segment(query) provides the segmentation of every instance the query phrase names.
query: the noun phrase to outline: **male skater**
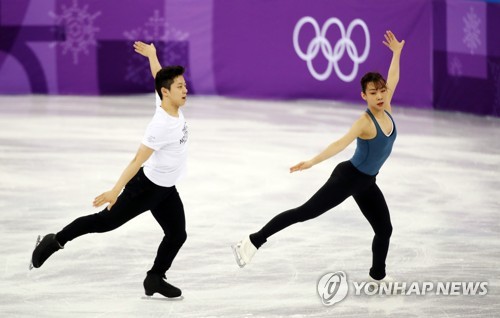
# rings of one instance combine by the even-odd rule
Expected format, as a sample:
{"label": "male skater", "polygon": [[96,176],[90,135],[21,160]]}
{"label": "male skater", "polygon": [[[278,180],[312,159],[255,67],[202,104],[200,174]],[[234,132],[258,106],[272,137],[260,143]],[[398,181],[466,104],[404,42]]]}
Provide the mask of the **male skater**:
{"label": "male skater", "polygon": [[185,104],[187,93],[186,82],[183,76],[184,68],[180,66],[171,66],[162,68],[156,55],[154,44],[148,45],[142,42],[135,42],[134,47],[136,52],[148,58],[158,94],[156,112],[147,128],[141,144],[134,158],[125,169],[112,189],[96,197],[93,204],[96,208],[108,203],[107,207],[98,213],[78,218],[57,233],[45,235],[40,242],[40,236],[32,256],[32,267],[39,268],[55,252],[63,248],[67,242],[88,233],[101,233],[114,230],[149,209],[166,234],[159,246],[155,260],[143,283],[146,295],[151,296],[155,293],[171,298],[182,296],[181,290],[165,281],[165,274],[186,239],[185,220],[183,205],[175,186],[186,170],[188,130],[181,108]]}

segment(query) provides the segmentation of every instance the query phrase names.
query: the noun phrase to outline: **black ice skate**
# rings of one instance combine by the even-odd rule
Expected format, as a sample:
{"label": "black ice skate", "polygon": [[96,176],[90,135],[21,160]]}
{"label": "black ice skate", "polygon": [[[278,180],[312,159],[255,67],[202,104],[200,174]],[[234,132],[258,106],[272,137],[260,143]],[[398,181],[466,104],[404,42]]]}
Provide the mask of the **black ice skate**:
{"label": "black ice skate", "polygon": [[144,281],[143,285],[145,289],[145,294],[148,296],[153,296],[154,293],[158,293],[168,298],[174,298],[181,297],[182,293],[180,289],[168,283],[164,280],[165,276],[161,276],[157,274],[152,273],[148,273]]}
{"label": "black ice skate", "polygon": [[34,251],[33,251],[31,263],[29,269],[41,267],[46,260],[54,253],[59,250],[65,248],[57,242],[55,234],[47,234],[41,241],[39,235],[37,241]]}

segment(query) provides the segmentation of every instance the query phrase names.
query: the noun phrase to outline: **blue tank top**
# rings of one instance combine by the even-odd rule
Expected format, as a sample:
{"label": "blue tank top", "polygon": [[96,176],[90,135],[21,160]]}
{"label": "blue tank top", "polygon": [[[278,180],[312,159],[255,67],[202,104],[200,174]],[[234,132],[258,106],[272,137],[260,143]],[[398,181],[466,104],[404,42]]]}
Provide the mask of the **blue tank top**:
{"label": "blue tank top", "polygon": [[368,175],[376,175],[390,154],[397,135],[396,126],[392,116],[386,111],[387,114],[391,120],[393,127],[391,135],[387,136],[382,130],[377,121],[369,109],[366,111],[376,126],[376,135],[374,138],[367,140],[357,137],[357,146],[354,154],[350,161],[358,170]]}

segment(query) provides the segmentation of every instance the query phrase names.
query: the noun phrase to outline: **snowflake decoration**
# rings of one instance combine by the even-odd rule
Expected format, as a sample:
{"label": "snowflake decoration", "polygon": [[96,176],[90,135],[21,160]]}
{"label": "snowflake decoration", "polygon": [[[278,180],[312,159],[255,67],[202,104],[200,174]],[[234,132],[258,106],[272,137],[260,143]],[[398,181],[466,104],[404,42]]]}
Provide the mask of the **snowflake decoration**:
{"label": "snowflake decoration", "polygon": [[90,46],[97,46],[95,35],[100,29],[94,26],[94,20],[102,13],[99,11],[92,14],[87,11],[88,6],[78,7],[77,0],[74,0],[72,7],[62,6],[62,13],[60,16],[50,11],[49,15],[55,19],[57,25],[58,25],[65,30],[65,41],[53,45],[61,45],[63,48],[63,54],[65,54],[69,51],[71,51],[73,55],[73,63],[78,65],[79,54],[82,52],[88,55]]}
{"label": "snowflake decoration", "polygon": [[165,42],[169,40],[183,41],[187,39],[190,35],[186,32],[184,32],[170,26],[170,24],[165,21],[165,18],[161,17],[158,10],[155,10],[153,16],[149,18],[148,22],[145,23],[144,27],[140,27],[131,31],[124,32],[125,37],[130,40],[134,41],[139,40],[146,42],[161,41]]}
{"label": "snowflake decoration", "polygon": [[455,76],[462,76],[463,73],[462,68],[462,64],[460,60],[456,57],[455,57],[450,61],[449,66],[449,74]]}
{"label": "snowflake decoration", "polygon": [[[177,51],[173,49],[162,49],[164,44],[166,44],[166,48],[171,47],[168,43],[169,41],[178,42],[186,41],[189,37],[189,33],[176,29],[166,22],[165,18],[161,16],[158,10],[155,10],[153,14],[143,26],[132,30],[124,32],[124,36],[131,41],[130,46],[132,46],[133,41],[139,40],[148,43],[154,42],[158,53],[163,52],[163,56],[160,56],[160,61],[177,61],[182,60],[183,57],[179,55]],[[134,83],[145,83],[144,79],[151,77],[147,59],[135,53],[127,66],[127,75],[125,79]]]}
{"label": "snowflake decoration", "polygon": [[480,36],[481,32],[479,25],[481,24],[481,20],[475,12],[472,6],[466,16],[464,16],[463,21],[465,25],[463,29],[464,33],[463,43],[467,46],[472,54],[474,54],[474,50],[476,50],[481,44]]}

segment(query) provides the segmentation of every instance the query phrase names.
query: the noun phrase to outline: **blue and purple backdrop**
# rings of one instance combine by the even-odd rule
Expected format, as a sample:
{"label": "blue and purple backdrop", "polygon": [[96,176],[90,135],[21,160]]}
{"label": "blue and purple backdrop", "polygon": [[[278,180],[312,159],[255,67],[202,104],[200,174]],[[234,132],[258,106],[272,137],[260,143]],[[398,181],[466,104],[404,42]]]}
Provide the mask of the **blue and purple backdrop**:
{"label": "blue and purple backdrop", "polygon": [[153,88],[147,60],[133,52],[132,43],[136,40],[155,43],[162,64],[180,64],[186,66],[190,91],[199,94],[217,94],[236,97],[281,99],[312,98],[359,101],[359,79],[366,71],[379,71],[385,74],[391,59],[390,51],[382,44],[384,31],[389,29],[406,42],[402,62],[402,75],[394,103],[410,107],[463,111],[476,114],[500,116],[500,4],[480,1],[448,0],[363,1],[319,0],[135,0],[113,1],[87,0],[0,0],[0,94],[128,94],[150,92]]}

